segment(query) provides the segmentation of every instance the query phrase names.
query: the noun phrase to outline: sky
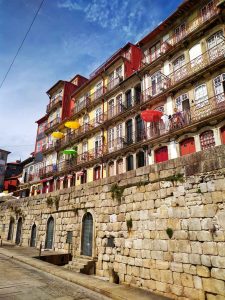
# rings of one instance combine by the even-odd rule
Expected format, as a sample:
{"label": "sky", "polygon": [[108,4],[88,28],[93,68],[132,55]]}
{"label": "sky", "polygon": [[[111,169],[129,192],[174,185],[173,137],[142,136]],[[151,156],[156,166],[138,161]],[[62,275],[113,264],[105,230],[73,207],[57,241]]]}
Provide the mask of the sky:
{"label": "sky", "polygon": [[[128,42],[135,43],[157,26],[174,11],[182,1],[177,0],[54,0],[45,0],[32,28],[11,70],[0,91],[0,149],[11,151],[7,162],[19,159],[26,159],[34,149],[37,126],[35,121],[44,116],[48,102],[46,91],[59,80],[70,80],[76,73],[88,77],[91,72],[101,64],[118,49]],[[30,25],[41,0],[0,0],[0,82],[1,82],[27,30]]]}

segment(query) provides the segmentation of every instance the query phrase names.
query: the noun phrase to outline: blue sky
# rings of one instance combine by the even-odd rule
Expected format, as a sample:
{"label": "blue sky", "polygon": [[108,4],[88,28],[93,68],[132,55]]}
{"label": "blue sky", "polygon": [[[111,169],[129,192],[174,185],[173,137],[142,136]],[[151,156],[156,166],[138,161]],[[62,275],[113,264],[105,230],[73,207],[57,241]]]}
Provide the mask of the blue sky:
{"label": "blue sky", "polygon": [[[77,73],[87,76],[115,51],[129,41],[135,43],[171,14],[182,1],[178,0],[95,0],[45,0],[40,12],[9,75],[0,91],[0,147],[12,152],[8,160],[25,159],[34,149],[36,130],[35,121],[44,115],[48,99],[45,92],[59,79],[69,80]],[[12,60],[31,22],[41,0],[0,0],[0,81],[2,80],[8,67]]]}

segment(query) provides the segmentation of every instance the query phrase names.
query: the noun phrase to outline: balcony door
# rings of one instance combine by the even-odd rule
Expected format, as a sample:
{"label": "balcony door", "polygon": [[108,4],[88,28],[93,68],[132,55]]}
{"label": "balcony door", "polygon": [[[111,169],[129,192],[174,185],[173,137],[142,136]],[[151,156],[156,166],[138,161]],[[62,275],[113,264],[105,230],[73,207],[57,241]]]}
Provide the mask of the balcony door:
{"label": "balcony door", "polygon": [[201,10],[201,14],[203,22],[207,21],[212,15],[214,10],[214,5],[213,1],[211,1],[207,3],[208,4],[204,6]]}
{"label": "balcony door", "polygon": [[135,104],[139,104],[141,100],[141,85],[139,84],[134,88],[135,96]]}
{"label": "balcony door", "polygon": [[131,144],[133,141],[133,129],[132,118],[130,121],[129,119],[126,123],[126,142],[127,144]]}
{"label": "balcony door", "polygon": [[131,90],[128,90],[125,95],[126,95],[126,107],[128,108],[132,106],[132,101]]}
{"label": "balcony door", "polygon": [[156,72],[155,74],[151,76],[151,84],[152,92],[152,96],[154,96],[158,94],[162,91],[162,75],[160,71]]}
{"label": "balcony door", "polygon": [[144,136],[144,125],[143,121],[140,116],[141,115],[137,116],[135,120],[136,122],[136,141],[138,142],[142,140]]}
{"label": "balcony door", "polygon": [[189,50],[190,64],[191,62],[191,68],[195,68],[193,69],[196,70],[201,62],[202,62],[202,53],[201,44],[199,43],[195,45]]}
{"label": "balcony door", "polygon": [[207,41],[207,45],[210,62],[211,61],[215,60],[219,58],[224,52],[224,37],[223,32],[222,30],[217,32],[211,36],[210,37]]}
{"label": "balcony door", "polygon": [[108,148],[110,152],[112,152],[114,148],[114,128],[110,128],[109,130],[108,128]]}
{"label": "balcony door", "polygon": [[225,73],[222,74],[218,76],[214,79],[213,80],[214,87],[217,104],[218,103],[225,101],[225,95],[224,97],[225,88]]}
{"label": "balcony door", "polygon": [[160,148],[156,150],[155,151],[155,162],[158,163],[165,161],[169,160],[168,159],[168,150],[167,146],[165,146]]}
{"label": "balcony door", "polygon": [[102,139],[101,135],[97,135],[99,136],[96,136],[95,141],[95,158],[96,158],[102,155]]}

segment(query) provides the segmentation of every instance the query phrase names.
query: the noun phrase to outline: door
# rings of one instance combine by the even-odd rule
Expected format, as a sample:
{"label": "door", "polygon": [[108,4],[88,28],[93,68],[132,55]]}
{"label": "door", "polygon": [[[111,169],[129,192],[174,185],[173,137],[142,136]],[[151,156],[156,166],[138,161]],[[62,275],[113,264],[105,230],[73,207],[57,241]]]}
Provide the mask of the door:
{"label": "door", "polygon": [[31,234],[30,247],[35,247],[36,245],[36,224],[33,224],[31,232]]}
{"label": "door", "polygon": [[136,156],[137,164],[137,168],[139,168],[145,166],[145,155],[143,151],[139,151],[141,152],[138,152]]}
{"label": "door", "polygon": [[136,141],[138,142],[142,140],[144,136],[144,126],[143,121],[140,116],[137,116],[136,119]]}
{"label": "door", "polygon": [[131,144],[133,141],[133,133],[132,124],[132,120],[128,120],[130,121],[127,121],[126,126],[126,142],[127,144]]}
{"label": "door", "polygon": [[155,74],[151,76],[151,81],[152,93],[151,97],[152,96],[159,94],[162,90],[162,77],[161,72],[159,72],[155,73]]}
{"label": "door", "polygon": [[225,100],[224,92],[225,90],[225,85],[224,87],[225,79],[225,73],[222,74],[218,76],[214,79],[213,80],[214,87],[216,98],[217,103],[219,103]]}
{"label": "door", "polygon": [[108,118],[110,118],[114,117],[115,113],[114,104],[114,100],[113,99],[109,101],[108,104]]}
{"label": "door", "polygon": [[220,131],[221,133],[221,143],[224,144],[225,144],[225,126],[223,127],[222,127]]}
{"label": "door", "polygon": [[155,162],[158,163],[165,161],[169,160],[168,159],[168,150],[167,146],[165,146],[160,148],[156,150],[155,151]]}
{"label": "door", "polygon": [[100,135],[96,137],[95,140],[95,158],[97,158],[102,155],[102,139],[101,135]]}
{"label": "door", "polygon": [[83,218],[82,227],[83,227],[82,232],[82,241],[81,254],[87,256],[92,256],[92,248],[93,230],[93,219],[91,214],[90,213],[86,213]]}
{"label": "door", "polygon": [[47,226],[46,238],[45,245],[45,249],[52,249],[53,245],[53,241],[54,229],[54,221],[53,217],[51,217],[48,219]]}
{"label": "door", "polygon": [[117,161],[117,174],[122,174],[123,172],[123,159],[121,159]]}
{"label": "door", "polygon": [[16,238],[15,242],[18,246],[21,242],[21,238],[22,228],[22,218],[20,217],[17,224]]}
{"label": "door", "polygon": [[135,88],[135,104],[139,104],[141,100],[141,85],[137,85]]}
{"label": "door", "polygon": [[196,151],[195,146],[195,142],[193,137],[185,139],[181,142],[180,143],[180,154],[181,156],[189,154],[197,152]]}
{"label": "door", "polygon": [[211,1],[206,4],[208,5],[206,5],[201,9],[201,13],[203,22],[204,22],[210,18],[214,12],[214,6],[213,1]]}
{"label": "door", "polygon": [[101,168],[102,167],[98,166],[94,168],[94,177],[93,175],[94,179],[93,177],[94,181],[100,179],[101,175]]}
{"label": "door", "polygon": [[174,30],[174,42],[176,43],[178,42],[185,36],[186,32],[186,27],[185,23],[183,23]]}
{"label": "door", "polygon": [[114,149],[114,145],[115,141],[114,140],[114,128],[110,128],[108,131],[108,148],[109,152],[112,152]]}
{"label": "door", "polygon": [[129,171],[133,170],[133,155],[129,155],[126,160],[127,160],[127,171]]}
{"label": "door", "polygon": [[207,41],[207,45],[209,57],[210,61],[216,60],[222,53],[223,55],[224,43],[224,38],[223,31],[218,31],[210,37]]}
{"label": "door", "polygon": [[132,103],[131,90],[130,90],[126,92],[126,104],[127,108],[128,108],[132,106]]}
{"label": "door", "polygon": [[13,238],[14,226],[14,222],[15,222],[13,217],[10,221],[8,235],[7,240],[12,240]]}
{"label": "door", "polygon": [[118,124],[116,128],[116,145],[115,145],[117,149],[121,149],[123,145],[122,140],[122,124]]}
{"label": "door", "polygon": [[196,66],[200,65],[198,64],[202,62],[202,54],[201,45],[200,43],[195,45],[189,50],[190,61],[191,65],[192,68],[196,68]]}
{"label": "door", "polygon": [[87,172],[85,169],[83,172],[83,175],[81,175],[81,184],[83,184],[87,182]]}

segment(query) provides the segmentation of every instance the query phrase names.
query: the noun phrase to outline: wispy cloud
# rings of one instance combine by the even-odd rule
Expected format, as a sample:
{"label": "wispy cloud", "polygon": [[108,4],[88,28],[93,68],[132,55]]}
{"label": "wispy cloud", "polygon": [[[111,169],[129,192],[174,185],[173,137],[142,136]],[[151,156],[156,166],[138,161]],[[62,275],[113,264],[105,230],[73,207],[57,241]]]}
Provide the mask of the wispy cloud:
{"label": "wispy cloud", "polygon": [[81,10],[83,9],[81,5],[76,1],[76,2],[71,0],[68,0],[64,1],[57,2],[59,3],[57,4],[59,8],[64,8],[70,10],[70,11],[75,10]]}

